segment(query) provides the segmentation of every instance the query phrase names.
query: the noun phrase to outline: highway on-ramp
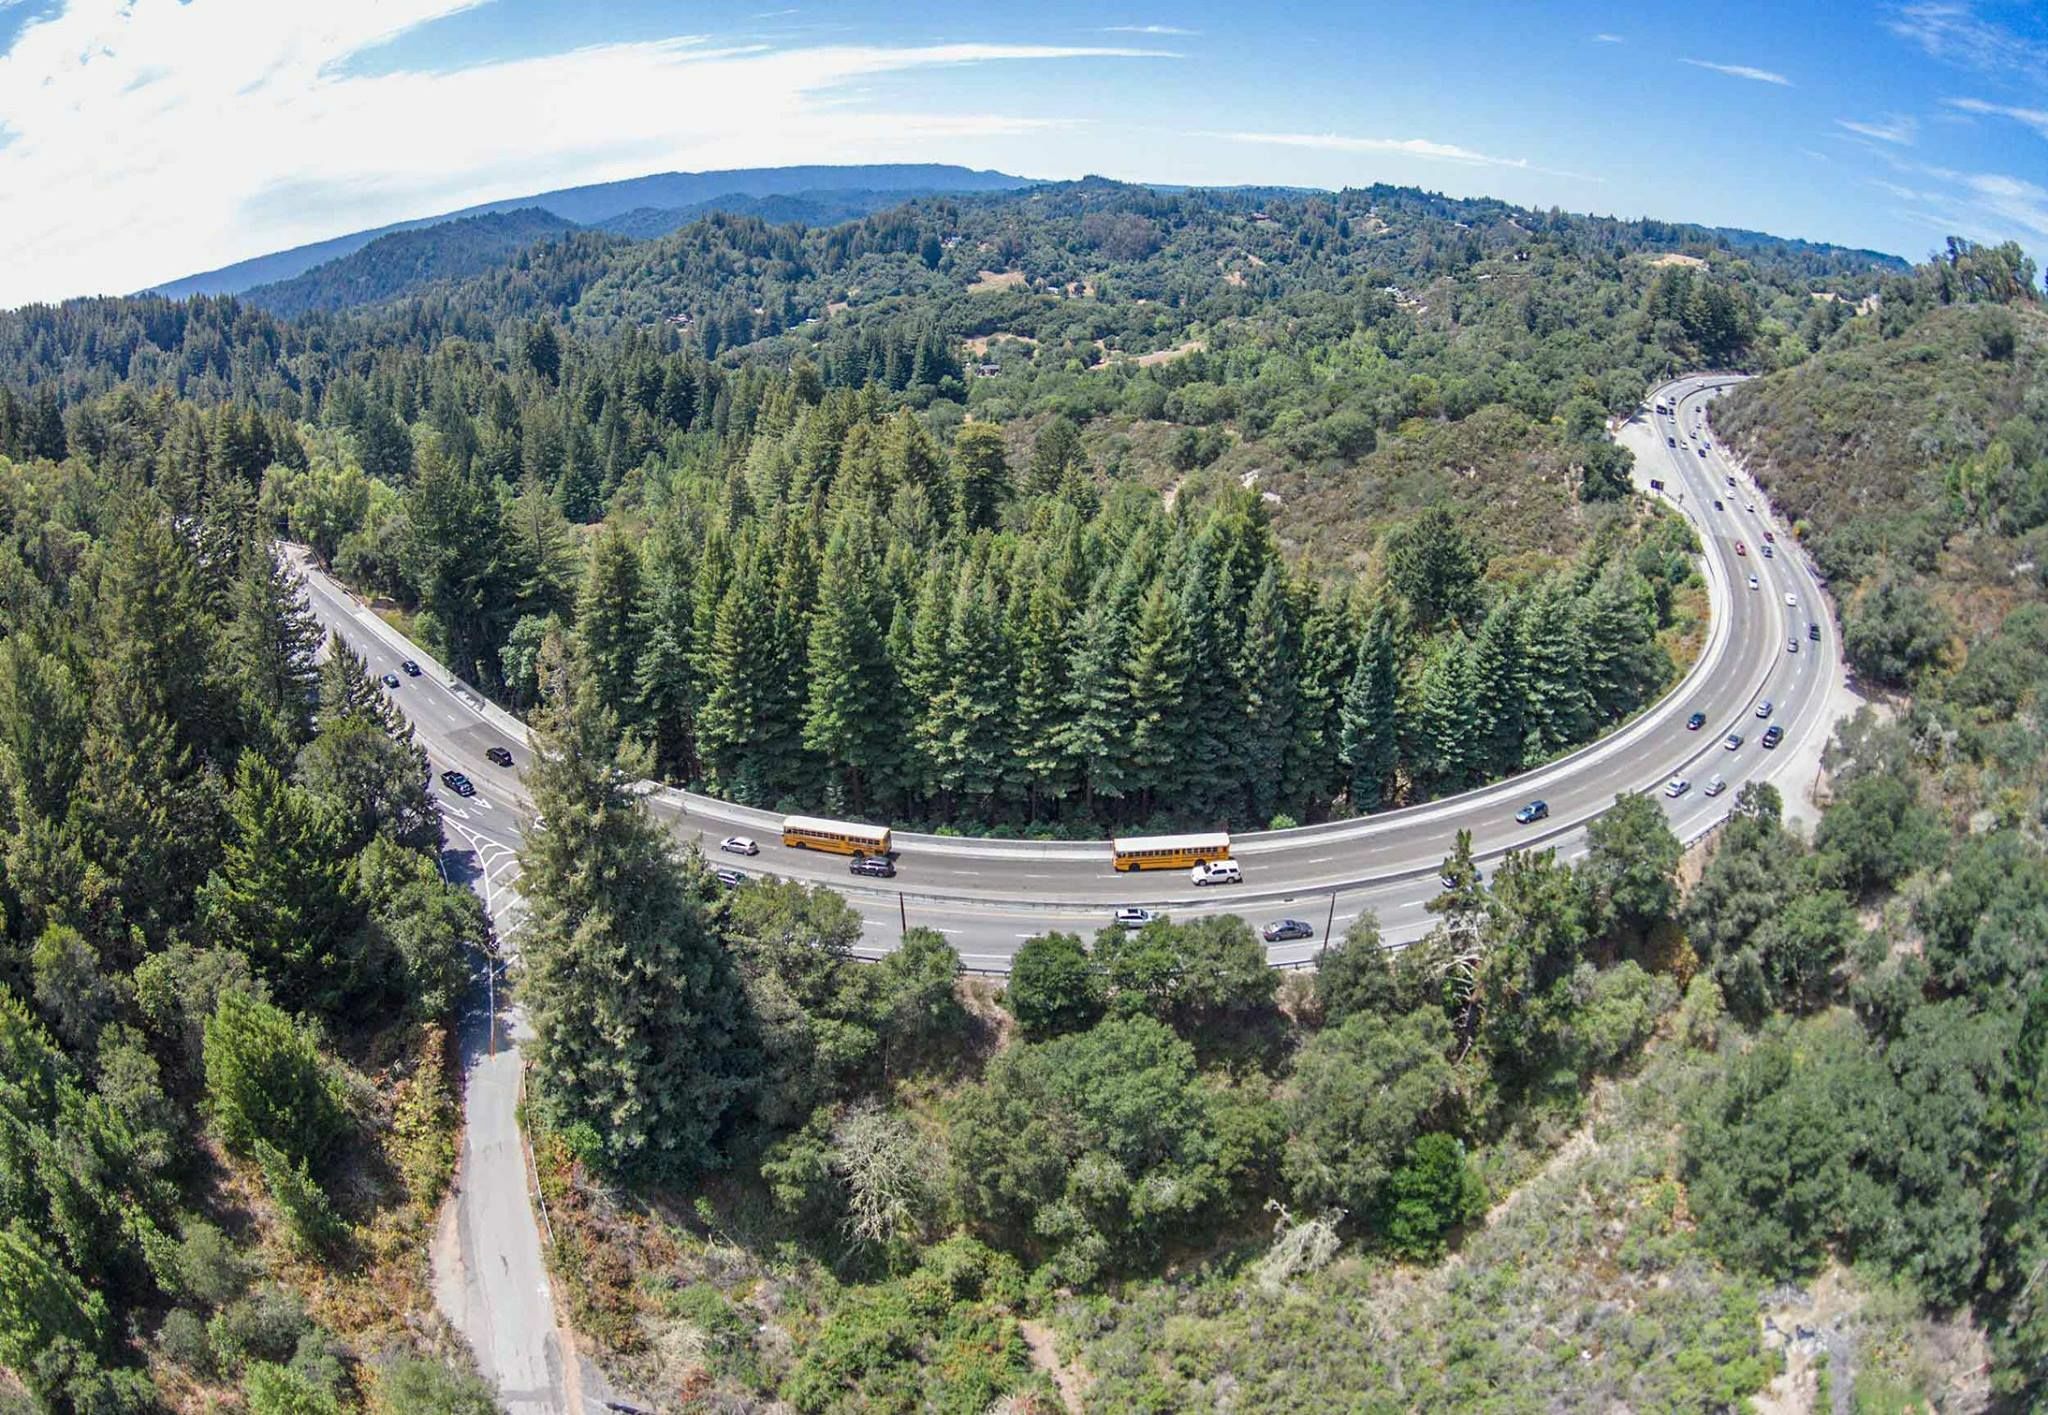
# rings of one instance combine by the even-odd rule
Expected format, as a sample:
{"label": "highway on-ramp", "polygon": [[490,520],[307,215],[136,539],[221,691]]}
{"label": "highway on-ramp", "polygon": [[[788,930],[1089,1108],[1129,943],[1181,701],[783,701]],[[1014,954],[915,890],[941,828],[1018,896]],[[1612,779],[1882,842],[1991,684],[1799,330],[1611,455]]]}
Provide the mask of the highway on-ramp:
{"label": "highway on-ramp", "polygon": [[[669,788],[647,787],[647,804],[684,841],[743,871],[828,883],[842,890],[867,921],[865,950],[887,951],[906,925],[940,929],[971,966],[1001,971],[1024,940],[1055,928],[1092,935],[1119,905],[1145,905],[1175,914],[1239,913],[1254,924],[1287,916],[1310,922],[1316,936],[1268,949],[1276,965],[1303,962],[1362,913],[1375,913],[1387,943],[1409,943],[1426,933],[1440,866],[1460,830],[1469,830],[1483,870],[1511,849],[1554,848],[1567,860],[1584,855],[1584,826],[1624,792],[1650,793],[1684,840],[1700,838],[1725,816],[1743,782],[1776,779],[1789,799],[1835,723],[1844,673],[1837,628],[1808,559],[1755,484],[1711,440],[1704,409],[1737,375],[1696,375],[1655,389],[1621,437],[1637,453],[1636,483],[1686,516],[1699,531],[1712,612],[1708,642],[1677,688],[1608,736],[1547,765],[1473,792],[1351,821],[1232,836],[1243,883],[1197,890],[1183,870],[1121,875],[1112,870],[1107,843],[1002,842],[895,832],[898,874],[892,881],[850,878],[843,858],[783,848],[776,815]],[[456,679],[300,554],[311,606],[324,624],[341,632],[375,671],[399,676],[393,698],[405,709],[435,767],[463,770],[479,789],[467,800],[442,793],[450,824],[477,838],[512,845],[533,811],[518,774],[532,755],[523,724]],[[746,859],[719,855],[717,842],[731,832],[754,838],[762,853]],[[1536,798],[1549,803],[1548,819],[1521,826],[1515,811]],[[1764,731],[1775,723],[1785,735],[1776,751],[1762,746]],[[1662,793],[1674,775],[1691,787],[1675,799]],[[488,761],[491,747],[511,752],[511,769]],[[1717,773],[1728,789],[1710,797],[1705,788]],[[1774,705],[1768,722],[1756,714],[1765,699]],[[1685,726],[1694,712],[1705,715],[1700,730]],[[417,677],[402,671],[407,658],[423,669]]]}

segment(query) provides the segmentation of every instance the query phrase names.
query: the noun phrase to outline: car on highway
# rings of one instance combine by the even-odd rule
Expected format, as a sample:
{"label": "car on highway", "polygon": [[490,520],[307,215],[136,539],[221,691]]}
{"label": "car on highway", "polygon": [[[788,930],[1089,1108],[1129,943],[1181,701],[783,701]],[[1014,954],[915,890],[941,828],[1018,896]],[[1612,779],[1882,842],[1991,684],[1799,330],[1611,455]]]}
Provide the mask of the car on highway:
{"label": "car on highway", "polygon": [[1705,446],[1703,445],[1698,449],[1698,456],[1704,460],[1707,454]]}
{"label": "car on highway", "polygon": [[858,876],[885,878],[895,877],[896,869],[893,860],[886,856],[877,856],[855,855],[849,865],[849,873]]}
{"label": "car on highway", "polygon": [[1688,731],[1698,731],[1705,725],[1706,715],[1702,712],[1694,711],[1687,720],[1686,727]]}
{"label": "car on highway", "polygon": [[1724,777],[1717,773],[1710,776],[1703,789],[1703,794],[1708,797],[1715,797],[1727,790],[1727,783]]}
{"label": "car on highway", "polygon": [[1775,749],[1783,739],[1784,730],[1781,725],[1773,724],[1764,734],[1761,740],[1762,746],[1768,749]]}
{"label": "car on highway", "polygon": [[1676,437],[1667,434],[1667,446],[1676,448]]}
{"label": "car on highway", "polygon": [[[1458,888],[1458,882],[1449,870],[1445,869],[1439,873],[1439,882],[1442,889],[1448,892]],[[1472,873],[1472,884],[1476,886],[1484,882],[1483,872],[1475,866]]]}
{"label": "car on highway", "polygon": [[1769,544],[1764,544],[1759,548],[1764,558],[1774,558],[1774,554],[1773,547]]}
{"label": "car on highway", "polygon": [[1741,734],[1732,732],[1724,738],[1723,746],[1726,750],[1733,751],[1739,750],[1744,744],[1744,738]]}
{"label": "car on highway", "polygon": [[468,798],[475,794],[475,786],[465,774],[457,770],[449,769],[441,772],[440,779],[446,787],[460,797]]}
{"label": "car on highway", "polygon": [[759,854],[759,847],[756,841],[749,837],[734,835],[723,838],[718,848],[723,852],[746,856],[753,856]]}
{"label": "car on highway", "polygon": [[1314,931],[1311,925],[1304,921],[1293,919],[1282,919],[1267,923],[1261,930],[1261,937],[1267,943],[1273,943],[1314,938]]}
{"label": "car on highway", "polygon": [[1228,858],[1199,863],[1191,869],[1190,878],[1193,884],[1200,886],[1242,882],[1242,871],[1237,862]]}
{"label": "car on highway", "polygon": [[1788,645],[1787,652],[1790,654],[1797,654],[1798,650],[1798,640],[1797,636],[1790,636],[1788,639]]}
{"label": "car on highway", "polygon": [[1750,514],[1754,515],[1756,512],[1756,506],[1754,502],[1751,502],[1746,504],[1746,511]]}
{"label": "car on highway", "polygon": [[514,759],[509,749],[502,746],[494,746],[487,749],[485,753],[486,758],[494,764],[504,768],[513,767]]}
{"label": "car on highway", "polygon": [[1768,698],[1761,701],[1755,710],[1755,716],[1761,719],[1767,719],[1771,717],[1774,711],[1774,701]]}
{"label": "car on highway", "polygon": [[417,662],[407,658],[401,664],[402,671],[409,677],[421,677],[422,671]]}
{"label": "car on highway", "polygon": [[729,888],[735,888],[744,883],[748,877],[742,872],[730,867],[723,867],[714,871],[714,878],[723,886]]}
{"label": "car on highway", "polygon": [[1113,915],[1113,924],[1127,928],[1141,928],[1161,917],[1157,911],[1139,906],[1126,906],[1116,910]]}
{"label": "car on highway", "polygon": [[400,685],[400,681],[398,677],[395,673],[386,672],[382,677],[381,681],[389,689],[397,689]]}
{"label": "car on highway", "polygon": [[1748,578],[1748,587],[1753,591],[1757,590],[1761,587],[1758,575],[1752,574]]}
{"label": "car on highway", "polygon": [[1796,594],[1791,592],[1787,592],[1784,597],[1785,603],[1788,608],[1796,608],[1798,603]]}
{"label": "car on highway", "polygon": [[1775,538],[1773,530],[1767,529],[1763,533],[1763,537],[1766,542],[1774,542]]}
{"label": "car on highway", "polygon": [[1739,556],[1747,556],[1747,551],[1746,546],[1743,541],[1738,540],[1735,544],[1735,553]]}
{"label": "car on highway", "polygon": [[1664,793],[1667,797],[1675,799],[1684,795],[1691,790],[1691,784],[1689,780],[1681,776],[1674,776],[1667,781],[1664,788]]}
{"label": "car on highway", "polygon": [[1547,802],[1539,799],[1529,803],[1516,812],[1515,819],[1517,823],[1526,825],[1547,818],[1550,812]]}
{"label": "car on highway", "polygon": [[1732,489],[1736,486],[1736,482],[1733,475],[1726,475],[1724,479],[1727,488]]}
{"label": "car on highway", "polygon": [[1718,498],[1713,501],[1713,508],[1718,511],[1724,509],[1723,502]]}
{"label": "car on highway", "polygon": [[1807,637],[1813,641],[1819,641],[1822,636],[1820,623],[1816,622],[1809,622]]}

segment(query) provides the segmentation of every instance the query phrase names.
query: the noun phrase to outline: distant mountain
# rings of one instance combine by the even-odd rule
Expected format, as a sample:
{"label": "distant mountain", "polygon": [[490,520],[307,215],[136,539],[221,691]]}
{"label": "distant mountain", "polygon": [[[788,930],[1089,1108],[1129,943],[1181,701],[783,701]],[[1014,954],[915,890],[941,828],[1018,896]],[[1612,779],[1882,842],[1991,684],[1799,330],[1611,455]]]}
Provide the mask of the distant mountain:
{"label": "distant mountain", "polygon": [[532,207],[454,220],[378,237],[353,253],[324,263],[290,279],[257,286],[245,292],[245,300],[286,318],[376,303],[414,292],[429,283],[466,279],[496,268],[532,242],[578,229],[575,223],[541,209]]}
{"label": "distant mountain", "polygon": [[713,212],[756,217],[773,225],[799,224],[814,227],[835,225],[893,207],[917,198],[947,195],[949,189],[848,189],[755,196],[734,192],[679,208],[638,207],[590,223],[601,229],[636,239],[648,239],[665,235]]}
{"label": "distant mountain", "polygon": [[380,237],[471,216],[535,207],[575,224],[594,224],[641,209],[659,211],[701,206],[721,197],[817,196],[826,192],[921,193],[1002,191],[1032,185],[1027,178],[944,164],[880,164],[855,166],[804,166],[688,173],[676,172],[562,189],[471,206],[460,210],[391,224],[265,255],[161,284],[146,292],[181,297],[196,294],[232,294],[291,279],[321,264],[352,254]]}

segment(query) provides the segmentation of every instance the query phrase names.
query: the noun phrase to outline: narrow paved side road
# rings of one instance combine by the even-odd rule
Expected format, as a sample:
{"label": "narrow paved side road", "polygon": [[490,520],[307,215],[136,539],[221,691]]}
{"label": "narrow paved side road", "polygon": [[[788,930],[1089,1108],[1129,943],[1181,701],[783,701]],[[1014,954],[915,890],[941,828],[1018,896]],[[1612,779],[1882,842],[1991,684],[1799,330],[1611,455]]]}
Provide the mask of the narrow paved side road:
{"label": "narrow paved side road", "polygon": [[[501,993],[480,979],[460,1028],[459,1047],[463,1071],[465,1126],[453,1192],[443,1208],[431,1258],[436,1302],[468,1342],[509,1415],[577,1415],[606,1408],[602,1374],[576,1358],[573,1340],[558,1324],[533,1191],[532,1172],[518,1122],[522,1067],[519,1043],[532,1035]],[[474,887],[493,919],[504,949],[514,946],[523,911],[516,890],[517,846],[484,833],[462,819],[462,807],[444,802],[447,874]]]}

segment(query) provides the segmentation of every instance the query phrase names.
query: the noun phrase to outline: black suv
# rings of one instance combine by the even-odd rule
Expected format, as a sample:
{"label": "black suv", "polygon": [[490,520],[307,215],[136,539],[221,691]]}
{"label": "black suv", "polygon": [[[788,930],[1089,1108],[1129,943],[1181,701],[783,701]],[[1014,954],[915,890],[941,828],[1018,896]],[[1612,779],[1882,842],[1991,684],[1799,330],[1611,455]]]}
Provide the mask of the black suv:
{"label": "black suv", "polygon": [[510,750],[502,746],[494,746],[487,749],[485,753],[486,758],[494,764],[501,767],[510,768],[515,762]]}
{"label": "black suv", "polygon": [[855,856],[849,864],[849,873],[853,875],[886,878],[894,877],[896,873],[895,865],[891,859],[886,856]]}
{"label": "black suv", "polygon": [[451,769],[442,771],[441,776],[442,783],[459,796],[466,798],[475,795],[475,786],[463,773]]}
{"label": "black suv", "polygon": [[1781,742],[1784,734],[1782,726],[1774,724],[1766,730],[1761,739],[1761,745],[1767,749],[1773,749]]}

